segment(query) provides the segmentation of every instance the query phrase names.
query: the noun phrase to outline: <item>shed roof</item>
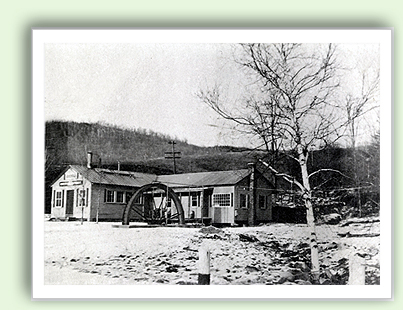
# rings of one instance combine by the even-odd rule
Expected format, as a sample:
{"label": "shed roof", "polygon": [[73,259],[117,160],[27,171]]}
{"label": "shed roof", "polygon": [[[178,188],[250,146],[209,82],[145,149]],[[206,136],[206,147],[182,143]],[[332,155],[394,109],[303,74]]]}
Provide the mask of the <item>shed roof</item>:
{"label": "shed roof", "polygon": [[148,174],[135,172],[123,171],[111,170],[107,169],[95,168],[90,169],[85,166],[75,165],[71,165],[70,167],[79,173],[85,178],[92,183],[103,184],[115,185],[135,187],[139,187],[156,181],[157,176],[153,174]]}
{"label": "shed roof", "polygon": [[192,173],[183,174],[167,175],[161,175],[157,177],[157,181],[168,185],[174,187],[190,187],[210,186],[229,185],[233,185],[237,183],[249,175],[250,171],[247,169],[239,169],[241,170],[219,171],[208,172]]}

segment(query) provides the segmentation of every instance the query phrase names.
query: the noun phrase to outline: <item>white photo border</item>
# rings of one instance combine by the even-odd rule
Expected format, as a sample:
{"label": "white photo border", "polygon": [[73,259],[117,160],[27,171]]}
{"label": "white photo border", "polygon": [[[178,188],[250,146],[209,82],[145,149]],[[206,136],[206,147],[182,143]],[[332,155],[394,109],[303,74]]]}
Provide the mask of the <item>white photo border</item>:
{"label": "white photo border", "polygon": [[[392,110],[393,102],[392,87],[393,77],[392,64],[393,30],[388,28],[352,29],[143,29],[62,29],[34,28],[32,32],[32,142],[33,147],[32,156],[32,298],[36,300],[45,299],[119,299],[152,300],[160,299],[165,300],[195,299],[224,300],[265,300],[270,299],[274,300],[341,299],[392,299],[393,220],[392,181]],[[79,285],[44,285],[44,224],[43,217],[44,195],[44,123],[44,44],[50,43],[215,43],[268,42],[321,43],[380,43],[380,60],[381,76],[380,85],[381,119],[381,240],[380,263],[381,285],[365,286],[235,286],[183,286],[165,285],[156,286],[144,285],[129,286]]]}

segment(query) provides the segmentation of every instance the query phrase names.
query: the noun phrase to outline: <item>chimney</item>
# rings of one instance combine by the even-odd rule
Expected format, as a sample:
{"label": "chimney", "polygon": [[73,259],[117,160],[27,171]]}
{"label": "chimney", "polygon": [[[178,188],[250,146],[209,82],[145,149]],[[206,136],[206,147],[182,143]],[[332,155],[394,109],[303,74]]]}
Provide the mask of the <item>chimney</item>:
{"label": "chimney", "polygon": [[87,168],[90,169],[92,168],[92,153],[93,152],[89,151],[87,153]]}
{"label": "chimney", "polygon": [[256,209],[257,199],[256,194],[257,196],[256,189],[256,164],[254,163],[248,163],[248,168],[250,172],[250,180],[249,189],[250,193],[249,198],[248,222],[248,226],[252,226],[256,225]]}

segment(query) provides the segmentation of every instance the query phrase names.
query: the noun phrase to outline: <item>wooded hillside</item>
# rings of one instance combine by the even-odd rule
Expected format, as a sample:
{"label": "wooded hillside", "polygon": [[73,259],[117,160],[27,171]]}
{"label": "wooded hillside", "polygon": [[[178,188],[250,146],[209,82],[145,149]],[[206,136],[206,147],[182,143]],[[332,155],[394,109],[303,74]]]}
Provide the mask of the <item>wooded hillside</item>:
{"label": "wooded hillside", "polygon": [[[46,122],[45,145],[46,149],[45,178],[46,197],[45,202],[45,212],[50,212],[50,184],[68,164],[74,164],[86,165],[86,151],[92,151],[94,155],[94,166],[100,165],[105,168],[116,169],[119,160],[122,170],[161,174],[173,174],[173,161],[164,157],[165,152],[172,151],[172,146],[167,142],[175,140],[175,150],[181,152],[181,158],[176,160],[176,167],[177,173],[227,170],[246,168],[249,162],[255,162],[259,159],[271,160],[264,151],[228,146],[202,147],[190,144],[166,135],[140,129],[124,129],[114,126],[98,123],[94,124],[56,121]],[[325,191],[353,189],[359,187],[367,188],[372,192],[374,188],[379,190],[379,137],[374,137],[373,143],[355,150],[355,166],[353,159],[353,150],[339,147],[329,147],[319,151],[314,151],[309,155],[308,168],[311,172],[321,169],[332,169],[340,173],[329,171],[318,174],[312,177],[313,188],[318,192]],[[287,174],[299,176],[299,166],[290,158],[291,154],[280,154],[274,165],[277,170]],[[282,189],[290,190],[297,189],[288,183],[279,181]],[[268,170],[260,165],[261,170]]]}

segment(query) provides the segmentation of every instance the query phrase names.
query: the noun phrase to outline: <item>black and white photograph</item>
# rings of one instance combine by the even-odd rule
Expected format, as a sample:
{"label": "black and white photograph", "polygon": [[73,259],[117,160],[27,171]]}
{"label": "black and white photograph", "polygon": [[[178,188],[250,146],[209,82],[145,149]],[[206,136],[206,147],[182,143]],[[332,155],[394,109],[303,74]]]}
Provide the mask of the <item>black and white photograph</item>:
{"label": "black and white photograph", "polygon": [[390,29],[285,29],[33,29],[32,53],[33,73],[33,198],[32,215],[33,237],[33,293],[39,298],[166,298],[292,299],[297,298],[380,298],[390,294],[392,278],[391,126],[392,104],[392,46]]}

